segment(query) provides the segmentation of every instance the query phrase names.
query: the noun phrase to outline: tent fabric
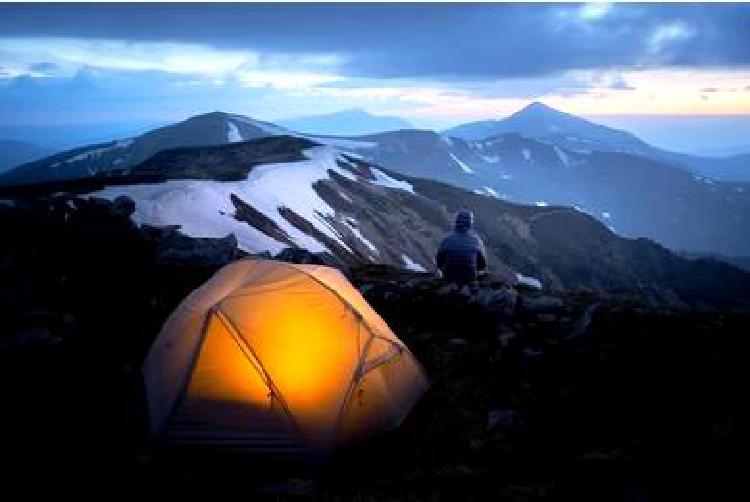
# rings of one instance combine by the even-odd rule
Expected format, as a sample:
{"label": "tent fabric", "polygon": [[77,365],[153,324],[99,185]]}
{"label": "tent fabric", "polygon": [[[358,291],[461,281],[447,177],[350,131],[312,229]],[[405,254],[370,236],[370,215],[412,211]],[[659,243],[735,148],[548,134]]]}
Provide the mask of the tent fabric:
{"label": "tent fabric", "polygon": [[175,443],[207,445],[247,450],[286,452],[306,450],[327,451],[342,442],[352,441],[398,426],[428,385],[419,363],[377,313],[339,271],[329,267],[291,264],[267,260],[246,259],[235,262],[219,270],[210,280],[189,295],[169,317],[147,356],[143,369],[152,431]]}

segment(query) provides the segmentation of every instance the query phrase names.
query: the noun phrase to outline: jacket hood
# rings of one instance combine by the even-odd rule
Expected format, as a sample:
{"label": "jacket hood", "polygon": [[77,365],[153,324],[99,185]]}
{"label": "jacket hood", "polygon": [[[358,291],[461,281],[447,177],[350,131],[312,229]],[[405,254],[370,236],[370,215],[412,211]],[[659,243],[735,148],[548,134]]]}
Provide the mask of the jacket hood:
{"label": "jacket hood", "polygon": [[474,216],[472,212],[468,210],[462,210],[457,213],[454,227],[455,231],[460,232],[466,232],[473,228]]}

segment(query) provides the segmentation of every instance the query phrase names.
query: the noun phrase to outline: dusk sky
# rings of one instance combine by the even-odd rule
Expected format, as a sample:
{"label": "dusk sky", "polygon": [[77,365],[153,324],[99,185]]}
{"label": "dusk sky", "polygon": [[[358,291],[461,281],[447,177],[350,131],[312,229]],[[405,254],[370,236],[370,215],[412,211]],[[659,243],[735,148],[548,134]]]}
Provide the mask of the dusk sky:
{"label": "dusk sky", "polygon": [[750,115],[750,5],[734,4],[163,4],[0,4],[0,125],[36,125],[139,121],[168,122],[206,111],[224,110],[269,120],[362,107],[371,113],[401,116],[419,127],[441,128],[472,120],[503,117],[535,99],[582,116],[619,115],[620,125],[634,120],[621,115]]}

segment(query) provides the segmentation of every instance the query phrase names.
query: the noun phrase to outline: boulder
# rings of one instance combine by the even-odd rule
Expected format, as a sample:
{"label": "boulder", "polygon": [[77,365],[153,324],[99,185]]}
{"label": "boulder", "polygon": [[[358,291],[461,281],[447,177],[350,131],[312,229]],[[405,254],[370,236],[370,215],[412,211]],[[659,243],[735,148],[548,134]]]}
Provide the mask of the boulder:
{"label": "boulder", "polygon": [[135,201],[131,198],[125,195],[122,195],[115,198],[112,202],[111,209],[113,213],[126,217],[130,217],[134,213],[136,209]]}
{"label": "boulder", "polygon": [[494,410],[490,410],[488,414],[487,430],[491,430],[497,427],[510,428],[514,427],[518,421],[518,413],[516,410],[508,409],[498,409]]}
{"label": "boulder", "polygon": [[189,237],[181,233],[178,226],[171,226],[160,228],[143,225],[142,230],[147,238],[154,244],[157,264],[197,266],[222,266],[231,262],[240,256],[235,235],[231,234],[221,238],[197,238]]}
{"label": "boulder", "polygon": [[291,263],[300,264],[309,264],[333,266],[337,268],[341,268],[341,262],[331,254],[326,252],[313,253],[305,249],[287,247],[274,256],[274,259]]}
{"label": "boulder", "polygon": [[525,299],[523,303],[523,308],[525,311],[534,313],[554,311],[562,308],[564,304],[562,299],[556,297],[546,296],[542,296],[535,298]]}

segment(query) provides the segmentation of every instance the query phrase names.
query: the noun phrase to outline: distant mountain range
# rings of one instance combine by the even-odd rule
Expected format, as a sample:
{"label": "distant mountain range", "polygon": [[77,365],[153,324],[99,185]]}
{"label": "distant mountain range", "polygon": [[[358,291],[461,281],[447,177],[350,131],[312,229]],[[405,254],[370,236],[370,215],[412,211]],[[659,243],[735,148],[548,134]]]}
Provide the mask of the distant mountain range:
{"label": "distant mountain range", "polygon": [[444,135],[469,140],[481,140],[502,134],[515,133],[527,137],[551,143],[565,149],[584,153],[595,151],[626,153],[648,157],[682,166],[702,176],[706,176],[716,180],[750,182],[750,153],[719,157],[707,157],[671,152],[654,147],[628,132],[600,125],[554,109],[539,102],[535,102],[503,120],[487,120],[464,124],[444,131]]}
{"label": "distant mountain range", "polygon": [[[334,148],[354,159],[414,177],[436,180],[472,191],[485,197],[541,206],[567,206],[592,216],[622,236],[652,238],[672,249],[735,256],[750,256],[750,234],[746,231],[750,217],[750,185],[720,182],[691,171],[689,167],[656,149],[625,132],[606,128],[538,104],[533,104],[503,122],[507,130],[481,140],[464,139],[434,132],[409,129],[352,137],[338,137],[297,133],[283,127],[242,116],[217,112],[203,115],[132,138],[76,149],[23,165],[0,177],[1,184],[29,183],[126,172],[145,162],[157,162],[159,152],[174,148],[219,145],[277,136],[289,136]],[[460,136],[482,135],[490,131],[485,124],[451,132]]]}
{"label": "distant mountain range", "polygon": [[309,134],[344,136],[362,135],[402,129],[410,129],[414,128],[409,122],[397,117],[374,115],[360,109],[351,109],[334,113],[296,118],[278,121],[279,124],[291,130]]}
{"label": "distant mountain range", "polygon": [[26,141],[10,140],[4,140],[0,139],[0,173],[5,172],[19,165],[33,161],[49,155],[53,152],[49,149],[37,144]]}
{"label": "distant mountain range", "polygon": [[[289,135],[269,135],[258,139],[217,145],[166,149],[133,166],[72,180],[2,188],[0,193],[11,207],[25,198],[62,192],[80,194],[94,201],[98,198],[120,203],[122,195],[135,201],[134,222],[158,226],[178,225],[187,236],[220,238],[233,233],[240,248],[249,253],[275,253],[289,247],[329,253],[345,264],[378,262],[419,271],[434,270],[434,255],[439,241],[451,226],[453,214],[465,206],[476,213],[477,228],[486,243],[489,265],[494,277],[514,283],[524,276],[538,278],[546,287],[568,289],[587,288],[600,291],[634,294],[658,304],[722,305],[743,303],[750,290],[750,274],[715,260],[691,260],[680,257],[647,239],[627,239],[617,235],[591,216],[571,208],[522,206],[432,180],[411,177],[389,171],[328,144]],[[75,197],[62,203],[75,218],[77,205]],[[252,124],[248,134],[262,129]],[[234,123],[236,116],[222,116]]]}

